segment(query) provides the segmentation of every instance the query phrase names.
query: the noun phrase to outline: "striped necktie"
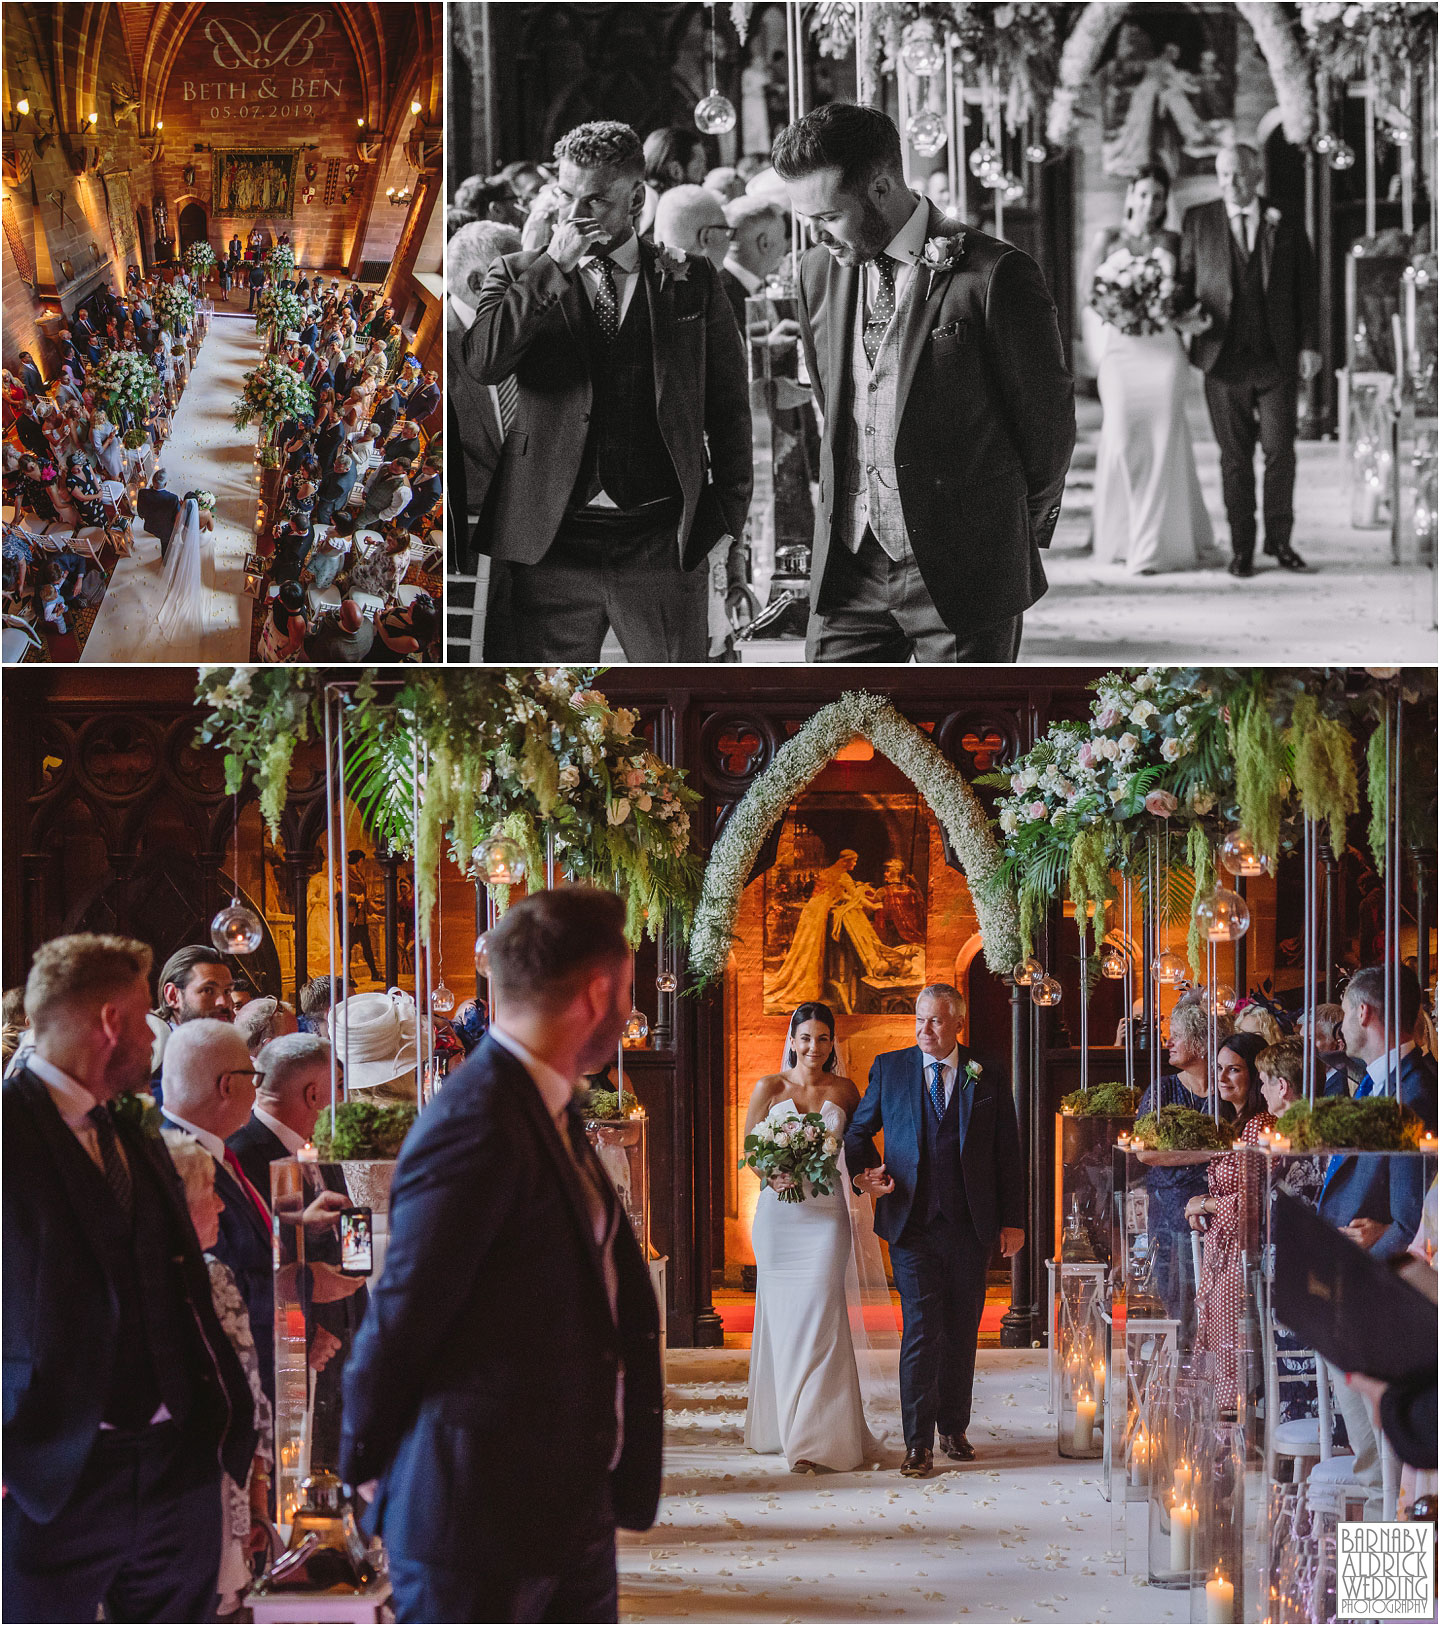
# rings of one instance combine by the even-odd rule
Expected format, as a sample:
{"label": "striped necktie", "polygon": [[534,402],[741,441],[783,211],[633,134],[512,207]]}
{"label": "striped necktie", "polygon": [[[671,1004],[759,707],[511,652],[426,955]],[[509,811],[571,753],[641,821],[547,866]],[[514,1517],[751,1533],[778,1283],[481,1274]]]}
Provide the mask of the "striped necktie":
{"label": "striped necktie", "polygon": [[513,374],[503,378],[495,386],[502,437],[508,433],[514,421],[518,402],[518,383]]}
{"label": "striped necktie", "polygon": [[129,1169],[119,1149],[114,1122],[107,1107],[98,1104],[87,1115],[96,1130],[105,1178],[123,1214],[129,1218],[133,1210],[133,1183]]}

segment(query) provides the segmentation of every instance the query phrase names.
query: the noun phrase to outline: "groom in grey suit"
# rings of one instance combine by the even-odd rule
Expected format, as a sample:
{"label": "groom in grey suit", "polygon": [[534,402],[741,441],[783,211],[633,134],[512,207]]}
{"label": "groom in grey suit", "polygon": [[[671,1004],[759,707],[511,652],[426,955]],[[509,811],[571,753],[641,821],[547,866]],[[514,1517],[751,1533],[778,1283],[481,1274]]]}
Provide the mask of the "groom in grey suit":
{"label": "groom in grey suit", "polygon": [[[1024,1241],[1025,1179],[1013,1100],[1002,1070],[957,1041],[965,1010],[963,996],[950,984],[932,984],[916,1000],[916,1046],[875,1057],[867,1087],[844,1138],[845,1157],[857,1191],[875,1196],[875,1231],[887,1241],[904,1317],[899,1372],[906,1453],[901,1474],[923,1478],[932,1470],[934,1437],[953,1461],[975,1460],[968,1438],[975,1359],[989,1261],[998,1238],[1005,1258],[1017,1253]],[[873,1145],[875,1134],[884,1130],[884,1161]]]}

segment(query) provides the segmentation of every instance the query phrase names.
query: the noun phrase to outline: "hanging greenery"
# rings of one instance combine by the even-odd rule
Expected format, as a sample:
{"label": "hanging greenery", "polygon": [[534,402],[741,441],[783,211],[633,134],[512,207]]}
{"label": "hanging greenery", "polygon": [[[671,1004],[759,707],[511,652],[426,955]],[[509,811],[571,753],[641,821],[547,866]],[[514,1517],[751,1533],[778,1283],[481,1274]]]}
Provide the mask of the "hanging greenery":
{"label": "hanging greenery", "polygon": [[1329,1],[1325,3],[1302,3],[1299,8],[1301,25],[1315,72],[1340,85],[1363,80],[1374,85],[1381,102],[1413,115],[1408,95],[1412,66],[1430,63],[1435,55],[1437,18],[1434,5],[1409,3],[1402,0]]}
{"label": "hanging greenery", "polygon": [[1322,713],[1316,696],[1304,692],[1296,698],[1287,737],[1293,764],[1293,778],[1305,815],[1326,825],[1332,853],[1339,855],[1345,851],[1347,818],[1359,809],[1358,785],[1351,734],[1339,719]]}
{"label": "hanging greenery", "polygon": [[1257,680],[1245,694],[1237,696],[1231,708],[1231,739],[1234,756],[1236,793],[1240,823],[1253,839],[1259,851],[1273,862],[1278,857],[1281,814],[1290,787],[1289,754],[1262,682]]}
{"label": "hanging greenery", "polygon": [[277,839],[286,798],[289,772],[296,744],[308,738],[315,695],[314,669],[302,666],[201,666],[195,697],[205,713],[198,732],[198,742],[223,747],[226,794],[236,793],[248,770],[258,791],[260,807],[272,840]]}
{"label": "hanging greenery", "polygon": [[[1216,887],[1216,877],[1211,834],[1200,823],[1191,826],[1187,834],[1186,868],[1191,879],[1192,900],[1202,898]],[[1187,957],[1193,973],[1198,979],[1204,975],[1207,961],[1206,950],[1207,938],[1204,924],[1190,906]]]}

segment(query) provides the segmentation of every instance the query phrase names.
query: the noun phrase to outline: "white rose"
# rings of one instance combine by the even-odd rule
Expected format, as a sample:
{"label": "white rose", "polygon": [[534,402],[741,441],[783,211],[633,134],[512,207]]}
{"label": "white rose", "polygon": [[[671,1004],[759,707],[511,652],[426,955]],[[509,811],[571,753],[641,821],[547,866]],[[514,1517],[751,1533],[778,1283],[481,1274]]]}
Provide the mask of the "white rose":
{"label": "white rose", "polygon": [[1176,737],[1166,737],[1161,744],[1161,756],[1167,762],[1175,762],[1182,753],[1182,742]]}
{"label": "white rose", "polygon": [[1038,785],[1040,781],[1039,771],[1034,766],[1026,766],[1021,775],[1021,781],[1024,788],[1031,789]]}
{"label": "white rose", "polygon": [[1151,702],[1144,700],[1139,700],[1132,708],[1129,714],[1129,720],[1138,726],[1144,726],[1148,719],[1158,714],[1157,708]]}
{"label": "white rose", "polygon": [[560,768],[558,776],[558,783],[561,789],[573,789],[577,787],[580,781],[580,775],[578,767],[571,765],[567,765]]}
{"label": "white rose", "polygon": [[835,1156],[839,1148],[839,1143],[836,1137],[832,1134],[826,1134],[822,1142],[822,1149],[827,1156]]}
{"label": "white rose", "polygon": [[1020,821],[1017,813],[1014,809],[1006,808],[1001,811],[999,819],[1000,828],[1006,835],[1013,835],[1018,831]]}
{"label": "white rose", "polygon": [[1140,744],[1138,736],[1126,730],[1117,743],[1117,761],[1120,756],[1129,756],[1133,754]]}
{"label": "white rose", "polygon": [[1144,671],[1135,678],[1133,685],[1135,692],[1143,694],[1149,692],[1154,686],[1156,681],[1152,672]]}

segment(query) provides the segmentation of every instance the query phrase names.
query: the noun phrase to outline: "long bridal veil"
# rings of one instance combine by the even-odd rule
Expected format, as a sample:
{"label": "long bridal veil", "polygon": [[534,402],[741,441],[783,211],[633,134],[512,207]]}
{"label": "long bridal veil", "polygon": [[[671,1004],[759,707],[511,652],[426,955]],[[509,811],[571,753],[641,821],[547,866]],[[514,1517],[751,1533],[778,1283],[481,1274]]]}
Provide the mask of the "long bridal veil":
{"label": "long bridal veil", "polygon": [[198,640],[205,632],[205,596],[200,539],[198,501],[187,496],[177,517],[166,554],[162,602],[158,615],[159,630],[165,641],[174,643],[189,639]]}

